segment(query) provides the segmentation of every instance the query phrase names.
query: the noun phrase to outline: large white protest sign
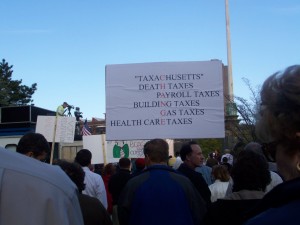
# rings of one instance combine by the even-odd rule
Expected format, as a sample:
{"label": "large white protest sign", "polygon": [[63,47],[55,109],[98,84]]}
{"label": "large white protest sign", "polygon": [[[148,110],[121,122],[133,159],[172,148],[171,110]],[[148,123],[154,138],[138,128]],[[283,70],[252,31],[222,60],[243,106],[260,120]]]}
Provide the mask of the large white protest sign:
{"label": "large white protest sign", "polygon": [[[55,142],[69,143],[73,143],[74,141],[75,127],[76,121],[75,117],[57,117],[56,125]],[[43,134],[48,142],[53,142],[53,138],[55,125],[56,116],[38,116],[37,118],[36,133],[40,133]]]}
{"label": "large white protest sign", "polygon": [[222,68],[221,61],[188,62],[150,63],[109,65],[106,66],[106,134],[107,140],[129,140],[163,138],[219,138],[224,137],[224,106]]}

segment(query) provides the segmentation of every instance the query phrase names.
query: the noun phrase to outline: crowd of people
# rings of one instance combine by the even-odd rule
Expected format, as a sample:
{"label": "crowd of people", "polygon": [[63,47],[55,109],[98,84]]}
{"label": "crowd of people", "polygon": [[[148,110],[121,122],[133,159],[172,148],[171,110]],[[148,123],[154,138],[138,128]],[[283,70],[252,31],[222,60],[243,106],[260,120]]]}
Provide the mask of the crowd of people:
{"label": "crowd of people", "polygon": [[117,164],[110,163],[104,166],[100,174],[95,172],[92,165],[92,154],[87,148],[78,151],[73,161],[57,160],[51,165],[44,162],[50,151],[49,144],[43,135],[38,133],[27,133],[20,140],[17,147],[17,153],[0,148],[0,224],[24,224],[39,225],[43,224],[86,225],[98,224],[111,225],[154,225],[167,224],[178,225],[243,224],[247,225],[262,224],[298,224],[298,212],[300,208],[300,72],[300,66],[292,66],[270,76],[263,84],[261,92],[261,104],[256,129],[260,142],[246,143],[238,154],[233,156],[227,148],[221,155],[212,153],[205,159],[200,145],[195,140],[184,143],[175,158],[170,159],[168,143],[162,139],[152,139],[143,146],[144,158],[137,159],[121,158]]}

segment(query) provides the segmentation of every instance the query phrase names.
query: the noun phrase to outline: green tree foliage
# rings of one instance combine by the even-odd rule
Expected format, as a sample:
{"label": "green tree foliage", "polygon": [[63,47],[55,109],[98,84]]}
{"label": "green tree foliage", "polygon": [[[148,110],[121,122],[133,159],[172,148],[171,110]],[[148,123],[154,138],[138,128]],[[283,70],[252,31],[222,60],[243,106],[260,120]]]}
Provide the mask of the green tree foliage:
{"label": "green tree foliage", "polygon": [[0,106],[13,106],[26,105],[33,102],[32,97],[32,96],[37,89],[37,84],[35,83],[30,86],[22,85],[22,79],[20,80],[12,80],[13,66],[8,64],[5,60],[6,59],[2,59],[2,62],[0,62]]}
{"label": "green tree foliage", "polygon": [[197,139],[197,142],[200,146],[202,150],[203,154],[207,159],[208,155],[216,150],[220,153],[221,153],[221,151],[223,143],[222,139]]}

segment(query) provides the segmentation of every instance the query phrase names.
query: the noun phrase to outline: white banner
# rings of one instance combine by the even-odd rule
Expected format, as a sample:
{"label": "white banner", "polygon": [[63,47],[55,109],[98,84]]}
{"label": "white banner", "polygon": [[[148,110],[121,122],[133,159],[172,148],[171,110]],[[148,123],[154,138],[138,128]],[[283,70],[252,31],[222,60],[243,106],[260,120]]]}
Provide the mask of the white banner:
{"label": "white banner", "polygon": [[[143,148],[145,143],[149,140],[140,140],[118,141],[105,141],[105,134],[100,135],[93,135],[83,136],[83,148],[91,151],[92,155],[92,164],[107,163],[113,163],[118,162],[120,158],[124,157],[129,158],[144,158]],[[172,139],[167,139],[169,146],[169,155],[174,155],[174,143]],[[104,145],[102,144],[104,140]]]}
{"label": "white banner", "polygon": [[[55,142],[70,143],[74,143],[75,127],[76,121],[75,117],[64,117],[59,116],[57,119],[56,125]],[[48,142],[53,142],[54,129],[55,125],[55,116],[38,116],[37,118],[36,131],[34,132],[43,134]]]}
{"label": "white banner", "polygon": [[106,65],[106,134],[107,140],[137,140],[141,139],[166,138],[176,139],[181,138],[221,138],[225,136],[224,127],[224,105],[222,67],[221,61],[204,61],[200,62],[176,62]]}
{"label": "white banner", "polygon": [[143,148],[145,143],[148,141],[146,140],[133,140],[129,141],[107,141],[107,157],[108,161],[113,161],[117,159],[118,162],[121,157],[131,158],[144,158]]}
{"label": "white banner", "polygon": [[106,163],[105,158],[103,153],[104,153],[106,147],[102,145],[105,144],[105,137],[104,137],[101,135],[86,135],[88,136],[83,136],[83,147],[84,149],[88,149],[92,154],[92,162],[90,163],[95,164]]}
{"label": "white banner", "polygon": [[143,149],[144,144],[148,141],[144,140],[124,141],[105,141],[103,146],[103,140],[105,140],[105,135],[103,134],[101,135],[93,135],[83,136],[83,148],[91,151],[92,155],[92,164],[107,163],[113,163],[118,162],[120,158],[124,157],[129,158],[144,158]]}

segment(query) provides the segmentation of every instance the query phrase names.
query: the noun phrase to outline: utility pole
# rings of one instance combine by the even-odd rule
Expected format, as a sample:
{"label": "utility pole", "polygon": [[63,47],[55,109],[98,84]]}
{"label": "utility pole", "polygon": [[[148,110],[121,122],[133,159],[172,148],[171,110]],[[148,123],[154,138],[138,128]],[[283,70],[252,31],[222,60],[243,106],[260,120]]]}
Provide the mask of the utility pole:
{"label": "utility pole", "polygon": [[226,24],[226,30],[227,48],[227,53],[228,79],[228,97],[230,102],[233,102],[233,87],[232,70],[232,65],[231,48],[230,30],[229,7],[228,0],[225,0],[225,6]]}
{"label": "utility pole", "polygon": [[235,137],[233,132],[231,131],[235,130],[238,124],[237,108],[235,103],[234,102],[233,86],[232,67],[231,47],[230,30],[229,8],[229,4],[228,1],[230,0],[225,0],[225,8],[226,24],[226,28],[227,50],[227,54],[228,82],[228,94],[226,103],[225,130],[226,128],[225,141],[225,147],[228,148],[233,148],[233,147],[236,142],[236,137]]}

